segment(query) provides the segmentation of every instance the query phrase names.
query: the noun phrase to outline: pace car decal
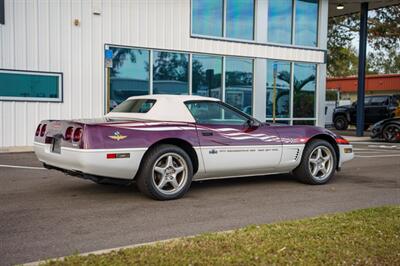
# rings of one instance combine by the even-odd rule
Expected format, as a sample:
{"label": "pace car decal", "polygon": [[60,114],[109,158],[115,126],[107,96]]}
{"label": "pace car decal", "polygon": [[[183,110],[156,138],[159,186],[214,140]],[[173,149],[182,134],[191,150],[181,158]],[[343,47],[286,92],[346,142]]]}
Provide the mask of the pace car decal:
{"label": "pace car decal", "polygon": [[110,138],[114,140],[115,140],[119,141],[124,139],[128,137],[124,135],[120,135],[122,134],[118,131],[116,131],[115,130],[114,135],[110,136],[107,136]]}
{"label": "pace car decal", "polygon": [[[269,135],[261,133],[255,134],[247,133],[235,128],[211,128],[203,126],[197,126],[197,131],[198,130],[202,130],[218,132],[220,136],[234,140],[259,140],[265,142],[281,142],[285,144],[293,144],[297,142],[304,143],[300,137],[300,139],[286,138],[282,138],[276,135]],[[192,126],[188,126],[186,123],[164,122],[151,122],[149,123],[143,123],[121,124],[111,124],[106,126],[119,126],[119,128],[142,131],[154,131],[156,132],[165,131],[196,130],[196,127]],[[111,136],[109,137],[118,140],[126,138],[126,136],[118,137]],[[154,126],[152,127],[142,127],[144,126]]]}

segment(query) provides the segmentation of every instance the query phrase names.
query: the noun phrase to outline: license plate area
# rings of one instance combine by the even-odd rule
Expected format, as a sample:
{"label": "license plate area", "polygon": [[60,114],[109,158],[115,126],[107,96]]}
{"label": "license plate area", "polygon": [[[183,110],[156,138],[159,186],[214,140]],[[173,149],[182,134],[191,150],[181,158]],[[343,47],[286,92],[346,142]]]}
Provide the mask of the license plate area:
{"label": "license plate area", "polygon": [[53,138],[52,144],[51,147],[51,152],[60,154],[61,152],[61,138]]}

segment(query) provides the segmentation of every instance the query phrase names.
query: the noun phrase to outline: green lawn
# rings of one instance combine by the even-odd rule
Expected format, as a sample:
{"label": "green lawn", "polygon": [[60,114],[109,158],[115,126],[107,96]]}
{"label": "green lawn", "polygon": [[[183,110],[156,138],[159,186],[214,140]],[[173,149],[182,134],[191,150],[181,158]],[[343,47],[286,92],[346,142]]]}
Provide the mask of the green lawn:
{"label": "green lawn", "polygon": [[227,233],[217,233],[203,234],[192,238],[188,238],[123,250],[102,255],[76,256],[67,257],[64,261],[51,261],[44,264],[49,265],[251,265],[284,264],[316,265],[325,264],[392,265],[400,265],[400,206],[365,209],[346,213],[322,216],[314,218],[248,227]]}

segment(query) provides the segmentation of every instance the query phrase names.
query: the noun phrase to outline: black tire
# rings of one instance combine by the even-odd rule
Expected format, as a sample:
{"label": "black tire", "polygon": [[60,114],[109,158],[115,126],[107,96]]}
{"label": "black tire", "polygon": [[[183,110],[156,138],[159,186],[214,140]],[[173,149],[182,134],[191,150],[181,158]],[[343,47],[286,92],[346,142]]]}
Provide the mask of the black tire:
{"label": "black tire", "polygon": [[[337,164],[337,157],[335,151],[332,145],[328,142],[324,140],[319,139],[315,139],[308,143],[304,149],[300,165],[293,171],[294,176],[300,181],[307,184],[315,185],[319,185],[327,183],[334,175],[336,170]],[[330,152],[331,158],[329,172],[327,171],[326,176],[319,178],[313,176],[310,164],[311,154],[315,155],[314,154],[320,146],[323,152]],[[314,167],[318,167],[316,162]],[[325,153],[325,157],[329,154]],[[318,165],[323,163],[321,161]],[[321,173],[320,171],[315,174]]]}
{"label": "black tire", "polygon": [[338,130],[346,130],[348,127],[349,123],[345,115],[339,115],[334,118],[334,127]]}
{"label": "black tire", "polygon": [[400,125],[394,124],[387,124],[382,131],[382,135],[386,142],[399,142],[400,140],[399,133],[400,135]]}
{"label": "black tire", "polygon": [[[136,180],[137,187],[141,192],[150,197],[157,200],[171,200],[181,198],[188,190],[191,184],[193,173],[192,161],[186,152],[181,148],[174,145],[165,144],[161,144],[154,147],[146,153],[142,161]],[[181,183],[179,185],[179,190],[173,192],[172,182],[168,181],[162,188],[158,188],[155,180],[157,177],[153,170],[157,165],[154,164],[159,163],[166,155],[168,157],[172,155],[177,157],[173,157],[174,163],[181,162],[184,169],[181,178]],[[167,187],[171,185],[172,191],[167,193],[167,189],[165,189],[165,194],[163,188]],[[168,168],[167,164],[164,169]],[[183,175],[187,175],[184,179]],[[162,177],[158,178],[162,180]],[[160,186],[161,180],[159,184]]]}

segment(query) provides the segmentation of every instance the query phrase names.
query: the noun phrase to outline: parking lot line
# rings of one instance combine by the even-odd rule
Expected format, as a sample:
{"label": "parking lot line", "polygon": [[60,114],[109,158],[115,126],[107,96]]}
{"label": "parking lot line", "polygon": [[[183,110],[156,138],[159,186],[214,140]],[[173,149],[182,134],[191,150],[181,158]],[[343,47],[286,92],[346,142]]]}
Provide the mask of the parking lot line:
{"label": "parking lot line", "polygon": [[400,157],[400,154],[385,154],[381,155],[383,154],[379,155],[357,155],[356,153],[355,157],[360,158],[379,158],[383,157],[381,158],[386,157]]}
{"label": "parking lot line", "polygon": [[0,167],[7,168],[17,168],[24,169],[39,170],[44,170],[47,168],[39,167],[24,166],[12,165],[0,165]]}

